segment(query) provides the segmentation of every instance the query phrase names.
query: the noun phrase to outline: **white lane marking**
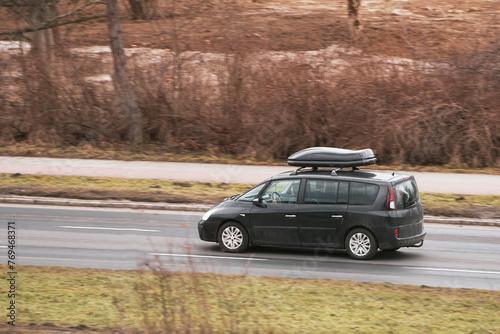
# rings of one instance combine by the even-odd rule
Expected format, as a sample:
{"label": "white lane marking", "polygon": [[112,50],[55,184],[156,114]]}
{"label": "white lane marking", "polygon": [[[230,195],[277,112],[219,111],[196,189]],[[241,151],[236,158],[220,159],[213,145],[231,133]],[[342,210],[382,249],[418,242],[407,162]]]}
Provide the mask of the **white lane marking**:
{"label": "white lane marking", "polygon": [[0,246],[0,248],[8,248],[8,246]]}
{"label": "white lane marking", "polygon": [[150,255],[164,256],[179,257],[187,257],[202,258],[223,259],[239,260],[258,261],[267,261],[268,259],[257,258],[243,257],[229,257],[217,256],[197,255],[176,254],[170,253],[150,253]]}
{"label": "white lane marking", "polygon": [[103,230],[122,231],[126,231],[145,232],[160,232],[160,230],[139,229],[133,228],[119,228],[101,227],[97,227],[79,226],[60,226],[61,228],[76,229],[84,229],[99,230]]}
{"label": "white lane marking", "polygon": [[493,274],[500,275],[500,272],[496,271],[486,271],[476,270],[456,269],[434,268],[416,267],[404,267],[402,268],[409,269],[419,270],[436,271],[444,271],[453,272],[472,273],[489,274]]}
{"label": "white lane marking", "polygon": [[71,261],[71,263],[78,262],[85,263],[89,262],[90,263],[105,263],[118,264],[116,263],[124,264],[128,264],[128,263],[136,265],[137,263],[138,262],[123,260],[107,260],[85,259],[66,258],[46,257],[37,257],[25,256],[21,256],[17,259],[24,260],[35,260],[40,261],[38,260],[47,261]]}

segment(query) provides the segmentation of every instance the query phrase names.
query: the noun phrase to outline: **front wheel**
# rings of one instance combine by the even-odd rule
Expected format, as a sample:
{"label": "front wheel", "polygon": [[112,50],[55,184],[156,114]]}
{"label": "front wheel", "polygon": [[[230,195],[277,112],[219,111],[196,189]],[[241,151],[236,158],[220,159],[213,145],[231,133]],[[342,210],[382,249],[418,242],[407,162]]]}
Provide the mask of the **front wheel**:
{"label": "front wheel", "polygon": [[222,251],[227,252],[234,252],[232,253],[243,252],[248,246],[248,234],[244,227],[240,224],[235,222],[230,222],[223,225],[220,229],[218,235],[218,242],[220,247]]}
{"label": "front wheel", "polygon": [[358,228],[351,231],[347,236],[345,242],[347,252],[350,257],[354,259],[361,260],[366,260],[372,258],[376,254],[378,247],[377,242],[375,238],[372,233],[365,229],[361,228]]}

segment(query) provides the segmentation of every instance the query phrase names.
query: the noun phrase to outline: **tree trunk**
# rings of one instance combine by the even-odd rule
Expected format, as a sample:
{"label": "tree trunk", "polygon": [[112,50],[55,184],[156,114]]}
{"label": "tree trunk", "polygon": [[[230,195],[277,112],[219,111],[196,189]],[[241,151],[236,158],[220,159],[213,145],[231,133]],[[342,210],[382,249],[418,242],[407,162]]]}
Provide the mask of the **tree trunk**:
{"label": "tree trunk", "polygon": [[30,55],[45,67],[54,62],[55,52],[62,45],[56,45],[58,38],[56,29],[52,28],[53,29],[35,30],[46,25],[50,20],[58,15],[58,0],[31,0],[27,1],[17,1],[12,5],[14,6],[13,11],[22,17],[35,32],[31,32],[32,38]]}
{"label": "tree trunk", "polygon": [[107,0],[107,20],[114,66],[113,82],[116,94],[118,98],[120,107],[125,120],[128,131],[128,140],[131,145],[136,146],[142,142],[142,121],[140,112],[137,104],[133,86],[132,86],[127,68],[121,29],[118,14],[117,0]]}
{"label": "tree trunk", "polygon": [[358,32],[362,30],[361,22],[360,18],[361,0],[348,0],[348,10],[349,24],[350,32],[353,33]]}
{"label": "tree trunk", "polygon": [[144,7],[144,0],[128,0],[129,3],[131,8],[132,15],[132,19],[135,20],[145,20],[147,19],[146,10]]}

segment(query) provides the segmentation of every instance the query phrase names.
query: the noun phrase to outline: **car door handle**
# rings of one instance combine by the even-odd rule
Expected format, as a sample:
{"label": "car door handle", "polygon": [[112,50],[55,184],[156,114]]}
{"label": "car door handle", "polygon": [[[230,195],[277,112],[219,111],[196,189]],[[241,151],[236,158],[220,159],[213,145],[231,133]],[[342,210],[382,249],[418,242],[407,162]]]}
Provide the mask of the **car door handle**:
{"label": "car door handle", "polygon": [[343,218],[343,216],[341,215],[332,215],[331,218]]}
{"label": "car door handle", "polygon": [[285,215],[285,218],[296,218],[296,215],[294,214],[288,214],[290,215]]}

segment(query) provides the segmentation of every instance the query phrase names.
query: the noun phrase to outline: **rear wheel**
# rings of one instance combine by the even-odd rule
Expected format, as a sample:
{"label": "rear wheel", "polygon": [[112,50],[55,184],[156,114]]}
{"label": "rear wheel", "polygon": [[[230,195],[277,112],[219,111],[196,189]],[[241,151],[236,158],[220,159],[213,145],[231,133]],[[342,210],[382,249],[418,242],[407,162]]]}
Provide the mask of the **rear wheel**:
{"label": "rear wheel", "polygon": [[222,251],[229,252],[243,252],[248,246],[248,234],[244,227],[240,224],[235,222],[228,222],[221,227],[218,234],[218,242],[220,247]]}
{"label": "rear wheel", "polygon": [[372,258],[376,254],[378,247],[377,242],[375,238],[371,232],[363,228],[357,228],[349,232],[345,240],[346,249],[349,256],[354,259],[361,260],[366,260]]}

